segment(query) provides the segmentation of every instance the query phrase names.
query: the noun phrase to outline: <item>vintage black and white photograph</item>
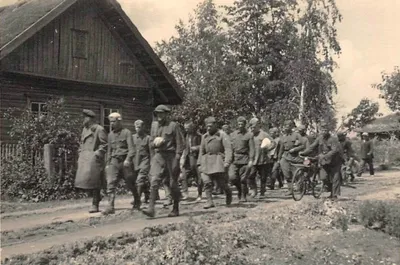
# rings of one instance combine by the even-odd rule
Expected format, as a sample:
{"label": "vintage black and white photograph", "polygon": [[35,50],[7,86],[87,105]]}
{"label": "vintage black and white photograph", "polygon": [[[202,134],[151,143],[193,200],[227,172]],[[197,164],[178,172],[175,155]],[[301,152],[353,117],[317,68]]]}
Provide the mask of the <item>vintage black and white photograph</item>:
{"label": "vintage black and white photograph", "polygon": [[109,265],[119,264],[136,265],[400,265],[400,0],[0,0],[0,250],[1,264],[28,265]]}

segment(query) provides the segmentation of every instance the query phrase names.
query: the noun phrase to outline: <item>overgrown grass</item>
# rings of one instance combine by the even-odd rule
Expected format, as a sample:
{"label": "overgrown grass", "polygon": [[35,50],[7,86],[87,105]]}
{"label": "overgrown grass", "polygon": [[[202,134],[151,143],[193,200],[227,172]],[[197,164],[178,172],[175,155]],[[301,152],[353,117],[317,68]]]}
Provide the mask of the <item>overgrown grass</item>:
{"label": "overgrown grass", "polygon": [[[400,141],[396,139],[393,143],[388,140],[382,140],[380,141],[374,141],[374,161],[376,166],[380,166],[384,169],[389,166],[400,166]],[[361,154],[360,153],[361,145],[361,140],[352,140],[354,150],[355,150],[357,155]],[[384,161],[387,155],[389,161]]]}
{"label": "overgrown grass", "polygon": [[361,204],[359,209],[360,221],[364,226],[370,228],[382,231],[398,238],[400,238],[400,205],[398,201],[390,201],[392,202],[384,201],[366,201]]}

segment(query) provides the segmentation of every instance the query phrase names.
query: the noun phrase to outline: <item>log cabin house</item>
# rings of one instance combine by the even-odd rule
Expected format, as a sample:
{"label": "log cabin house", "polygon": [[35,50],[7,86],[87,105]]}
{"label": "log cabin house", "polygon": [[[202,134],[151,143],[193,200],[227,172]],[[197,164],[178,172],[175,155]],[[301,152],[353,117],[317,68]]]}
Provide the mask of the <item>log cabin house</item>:
{"label": "log cabin house", "polygon": [[149,127],[154,106],[161,104],[177,105],[181,103],[183,94],[175,80],[126,14],[116,0],[20,0],[16,4],[0,8],[0,80],[1,142],[6,143],[12,141],[7,133],[9,126],[3,117],[4,111],[10,107],[23,108],[27,106],[39,115],[44,109],[44,103],[51,97],[64,96],[67,109],[72,115],[79,115],[84,107],[96,112],[99,121],[108,131],[109,127],[107,116],[110,112],[117,111],[123,115],[125,125],[132,130],[134,121],[139,118],[145,120]]}

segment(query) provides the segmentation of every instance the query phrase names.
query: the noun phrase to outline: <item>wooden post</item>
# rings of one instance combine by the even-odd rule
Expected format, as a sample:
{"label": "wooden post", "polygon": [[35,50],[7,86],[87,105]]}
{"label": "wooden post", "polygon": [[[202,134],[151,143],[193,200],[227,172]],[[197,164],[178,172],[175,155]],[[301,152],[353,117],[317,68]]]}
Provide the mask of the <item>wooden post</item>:
{"label": "wooden post", "polygon": [[55,174],[55,165],[53,160],[54,154],[54,149],[55,151],[54,145],[50,144],[45,144],[44,147],[44,151],[43,158],[45,169],[47,173],[49,178],[53,178]]}

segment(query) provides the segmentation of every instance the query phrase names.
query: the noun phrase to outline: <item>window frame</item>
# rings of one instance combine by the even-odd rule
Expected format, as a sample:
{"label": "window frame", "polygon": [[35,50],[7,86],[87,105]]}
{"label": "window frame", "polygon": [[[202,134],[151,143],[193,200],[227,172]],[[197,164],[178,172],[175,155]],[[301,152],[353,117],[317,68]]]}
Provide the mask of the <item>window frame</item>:
{"label": "window frame", "polygon": [[[41,101],[29,101],[29,108],[32,114],[34,114],[38,116],[39,117],[43,115],[47,115],[47,111],[43,111],[42,108],[42,107],[48,105],[45,102]],[[32,109],[32,105],[34,104],[38,104],[38,111],[33,111]]]}
{"label": "window frame", "polygon": [[[113,112],[117,112],[122,115],[122,108],[118,108],[117,106],[109,105],[102,105],[101,110],[101,124],[107,133],[109,133],[111,128],[109,124],[105,124],[106,121],[108,121],[108,115],[112,113]],[[107,114],[106,112],[107,110]]]}
{"label": "window frame", "polygon": [[[87,30],[82,30],[73,28],[71,29],[72,35],[72,57],[78,59],[88,59],[88,53],[89,39],[89,35]],[[85,35],[84,44],[85,45],[83,49],[80,49],[76,46],[78,46],[78,36],[81,34]]]}

